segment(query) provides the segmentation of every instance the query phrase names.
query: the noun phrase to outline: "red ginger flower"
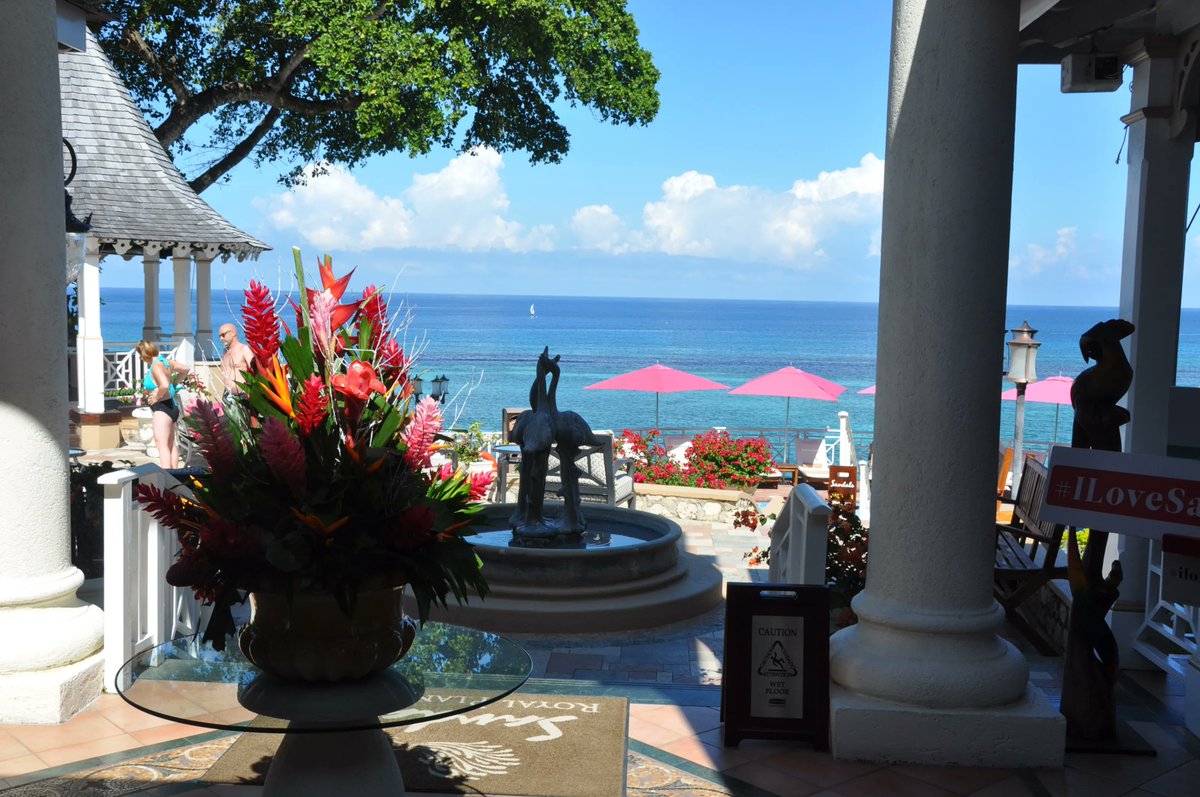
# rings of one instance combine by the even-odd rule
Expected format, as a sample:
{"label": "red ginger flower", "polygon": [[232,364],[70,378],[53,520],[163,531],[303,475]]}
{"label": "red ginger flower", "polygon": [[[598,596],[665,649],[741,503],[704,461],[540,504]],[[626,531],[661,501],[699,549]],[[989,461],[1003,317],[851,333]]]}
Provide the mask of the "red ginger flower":
{"label": "red ginger flower", "polygon": [[364,401],[368,400],[373,392],[384,393],[387,389],[378,378],[370,365],[363,361],[357,360],[351,363],[345,374],[340,373],[333,375],[332,382],[334,389],[343,394]]}
{"label": "red ginger flower", "polygon": [[303,446],[282,421],[274,417],[269,417],[264,422],[259,441],[264,460],[269,468],[288,488],[294,497],[302,498],[306,491],[306,460]]}
{"label": "red ginger flower", "polygon": [[254,555],[259,547],[258,539],[254,532],[225,518],[216,517],[209,521],[200,531],[201,550],[215,556],[239,559]]}
{"label": "red ginger flower", "polygon": [[[369,285],[363,292],[363,297],[360,308],[358,327],[356,331],[359,347],[366,349],[378,349],[386,342],[387,312],[387,307],[380,291],[375,285]],[[370,339],[366,340],[362,338],[363,325],[368,322],[370,326]],[[379,362],[378,355],[375,361]]]}
{"label": "red ginger flower", "polygon": [[243,309],[243,323],[247,342],[260,366],[265,365],[280,349],[279,320],[271,294],[268,288],[260,282],[252,280],[248,289],[244,292],[246,299]]}
{"label": "red ginger flower", "polygon": [[430,465],[435,437],[442,427],[442,417],[439,402],[427,396],[414,409],[411,419],[402,436],[407,446],[405,458],[409,465],[415,468],[424,468]]}
{"label": "red ginger flower", "polygon": [[436,518],[436,514],[433,508],[425,504],[417,504],[406,510],[401,516],[392,519],[389,529],[392,535],[392,543],[397,549],[408,550],[419,547],[429,541],[432,536]]}
{"label": "red ginger flower", "polygon": [[308,435],[324,423],[329,411],[329,402],[324,390],[324,383],[320,376],[314,374],[302,383],[300,392],[295,407],[295,419],[302,435]]}
{"label": "red ginger flower", "polygon": [[[185,516],[185,500],[175,493],[147,483],[139,483],[135,488],[134,494],[137,501],[153,517],[162,525],[180,531],[187,529],[195,529],[196,525]],[[187,534],[180,533],[179,538],[185,549],[195,546]]]}
{"label": "red ginger flower", "polygon": [[227,476],[233,472],[236,466],[236,458],[231,437],[228,418],[217,411],[212,403],[206,399],[199,399],[188,419],[198,438],[200,450],[215,476],[220,477]]}
{"label": "red ginger flower", "polygon": [[486,471],[474,472],[469,474],[470,486],[470,491],[469,496],[472,501],[480,501],[485,498],[495,478],[495,472],[490,470]]}

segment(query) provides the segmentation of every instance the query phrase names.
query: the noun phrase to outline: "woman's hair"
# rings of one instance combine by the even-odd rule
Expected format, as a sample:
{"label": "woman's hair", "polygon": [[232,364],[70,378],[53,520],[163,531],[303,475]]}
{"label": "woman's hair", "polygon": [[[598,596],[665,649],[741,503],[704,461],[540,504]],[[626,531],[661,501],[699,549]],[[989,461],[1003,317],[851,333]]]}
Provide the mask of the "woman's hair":
{"label": "woman's hair", "polygon": [[141,340],[135,345],[135,349],[143,360],[148,362],[159,356],[159,349],[154,343],[146,340]]}

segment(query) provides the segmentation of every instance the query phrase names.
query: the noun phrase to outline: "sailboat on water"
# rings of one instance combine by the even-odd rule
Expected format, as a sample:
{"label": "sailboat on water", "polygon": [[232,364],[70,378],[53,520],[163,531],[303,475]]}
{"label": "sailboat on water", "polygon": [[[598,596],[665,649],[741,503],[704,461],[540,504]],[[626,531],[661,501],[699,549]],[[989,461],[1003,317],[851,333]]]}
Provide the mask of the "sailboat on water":
{"label": "sailboat on water", "polygon": [[531,303],[529,310],[530,318],[536,318],[535,304]]}

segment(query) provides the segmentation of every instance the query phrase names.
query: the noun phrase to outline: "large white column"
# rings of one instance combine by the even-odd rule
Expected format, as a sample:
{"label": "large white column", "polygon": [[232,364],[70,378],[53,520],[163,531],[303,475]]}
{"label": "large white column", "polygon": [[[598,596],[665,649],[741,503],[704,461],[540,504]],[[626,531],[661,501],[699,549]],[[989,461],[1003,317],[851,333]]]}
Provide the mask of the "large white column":
{"label": "large white column", "polygon": [[143,253],[144,306],[144,322],[142,332],[142,339],[155,342],[161,340],[162,333],[159,304],[160,296],[160,257],[158,251]]}
{"label": "large white column", "polygon": [[[1137,330],[1125,341],[1135,377],[1125,402],[1133,418],[1123,431],[1125,452],[1166,455],[1169,435],[1168,422],[1169,392],[1176,382],[1179,321],[1184,269],[1185,230],[1188,218],[1188,190],[1195,129],[1191,125],[1172,138],[1170,115],[1179,75],[1176,62],[1177,42],[1141,41],[1123,55],[1133,66],[1131,112],[1122,119],[1129,127],[1128,167],[1120,305],[1120,316],[1133,322]],[[1120,659],[1122,668],[1151,667],[1150,663],[1131,647],[1144,618],[1148,600],[1152,607],[1159,596],[1147,594],[1148,540],[1122,535],[1114,539],[1125,577],[1109,620],[1120,647]]]}
{"label": "large white column", "polygon": [[196,344],[201,352],[201,359],[208,359],[213,353],[213,339],[211,303],[212,299],[211,278],[211,266],[215,252],[206,251],[195,255],[196,273]]}
{"label": "large white column", "polygon": [[174,317],[174,327],[172,338],[176,343],[192,338],[191,297],[190,277],[191,269],[191,251],[186,248],[180,247],[172,250]]}
{"label": "large white column", "polygon": [[98,244],[95,238],[89,236],[86,241],[85,260],[77,281],[78,315],[77,357],[76,361],[78,385],[78,410],[87,413],[102,413],[104,409],[104,346],[101,329],[100,275]]}
{"label": "large white column", "polygon": [[65,239],[55,5],[39,0],[5,2],[0,37],[0,174],[4,175],[4,190],[0,192],[0,235],[5,255],[0,261],[0,279],[10,300],[8,311],[0,315],[0,333],[6,340],[36,342],[36,369],[26,357],[5,357],[0,362],[0,723],[50,723],[63,721],[91,702],[100,693],[102,616],[98,608],[82,605],[74,595],[84,576],[70,563],[68,498],[65,291]]}
{"label": "large white column", "polygon": [[996,634],[1004,615],[992,597],[995,462],[999,423],[1015,109],[1018,0],[963,3],[956,0],[895,0],[883,213],[871,553],[866,590],[853,601],[860,623],[835,635],[831,644],[833,752],[839,758],[985,766],[1056,766],[1062,764],[1065,724],[1056,710],[1028,686],[1028,666],[1019,652]]}

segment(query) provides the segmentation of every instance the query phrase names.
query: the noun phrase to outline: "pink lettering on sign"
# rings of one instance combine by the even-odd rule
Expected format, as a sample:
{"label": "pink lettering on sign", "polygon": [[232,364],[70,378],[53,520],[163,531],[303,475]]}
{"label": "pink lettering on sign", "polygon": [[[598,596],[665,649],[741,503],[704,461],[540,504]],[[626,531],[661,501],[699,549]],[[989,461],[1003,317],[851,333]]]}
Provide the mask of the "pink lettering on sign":
{"label": "pink lettering on sign", "polygon": [[1045,498],[1047,505],[1100,512],[1110,515],[1190,525],[1200,525],[1200,482],[1169,477],[1117,472],[1065,465],[1052,468]]}

